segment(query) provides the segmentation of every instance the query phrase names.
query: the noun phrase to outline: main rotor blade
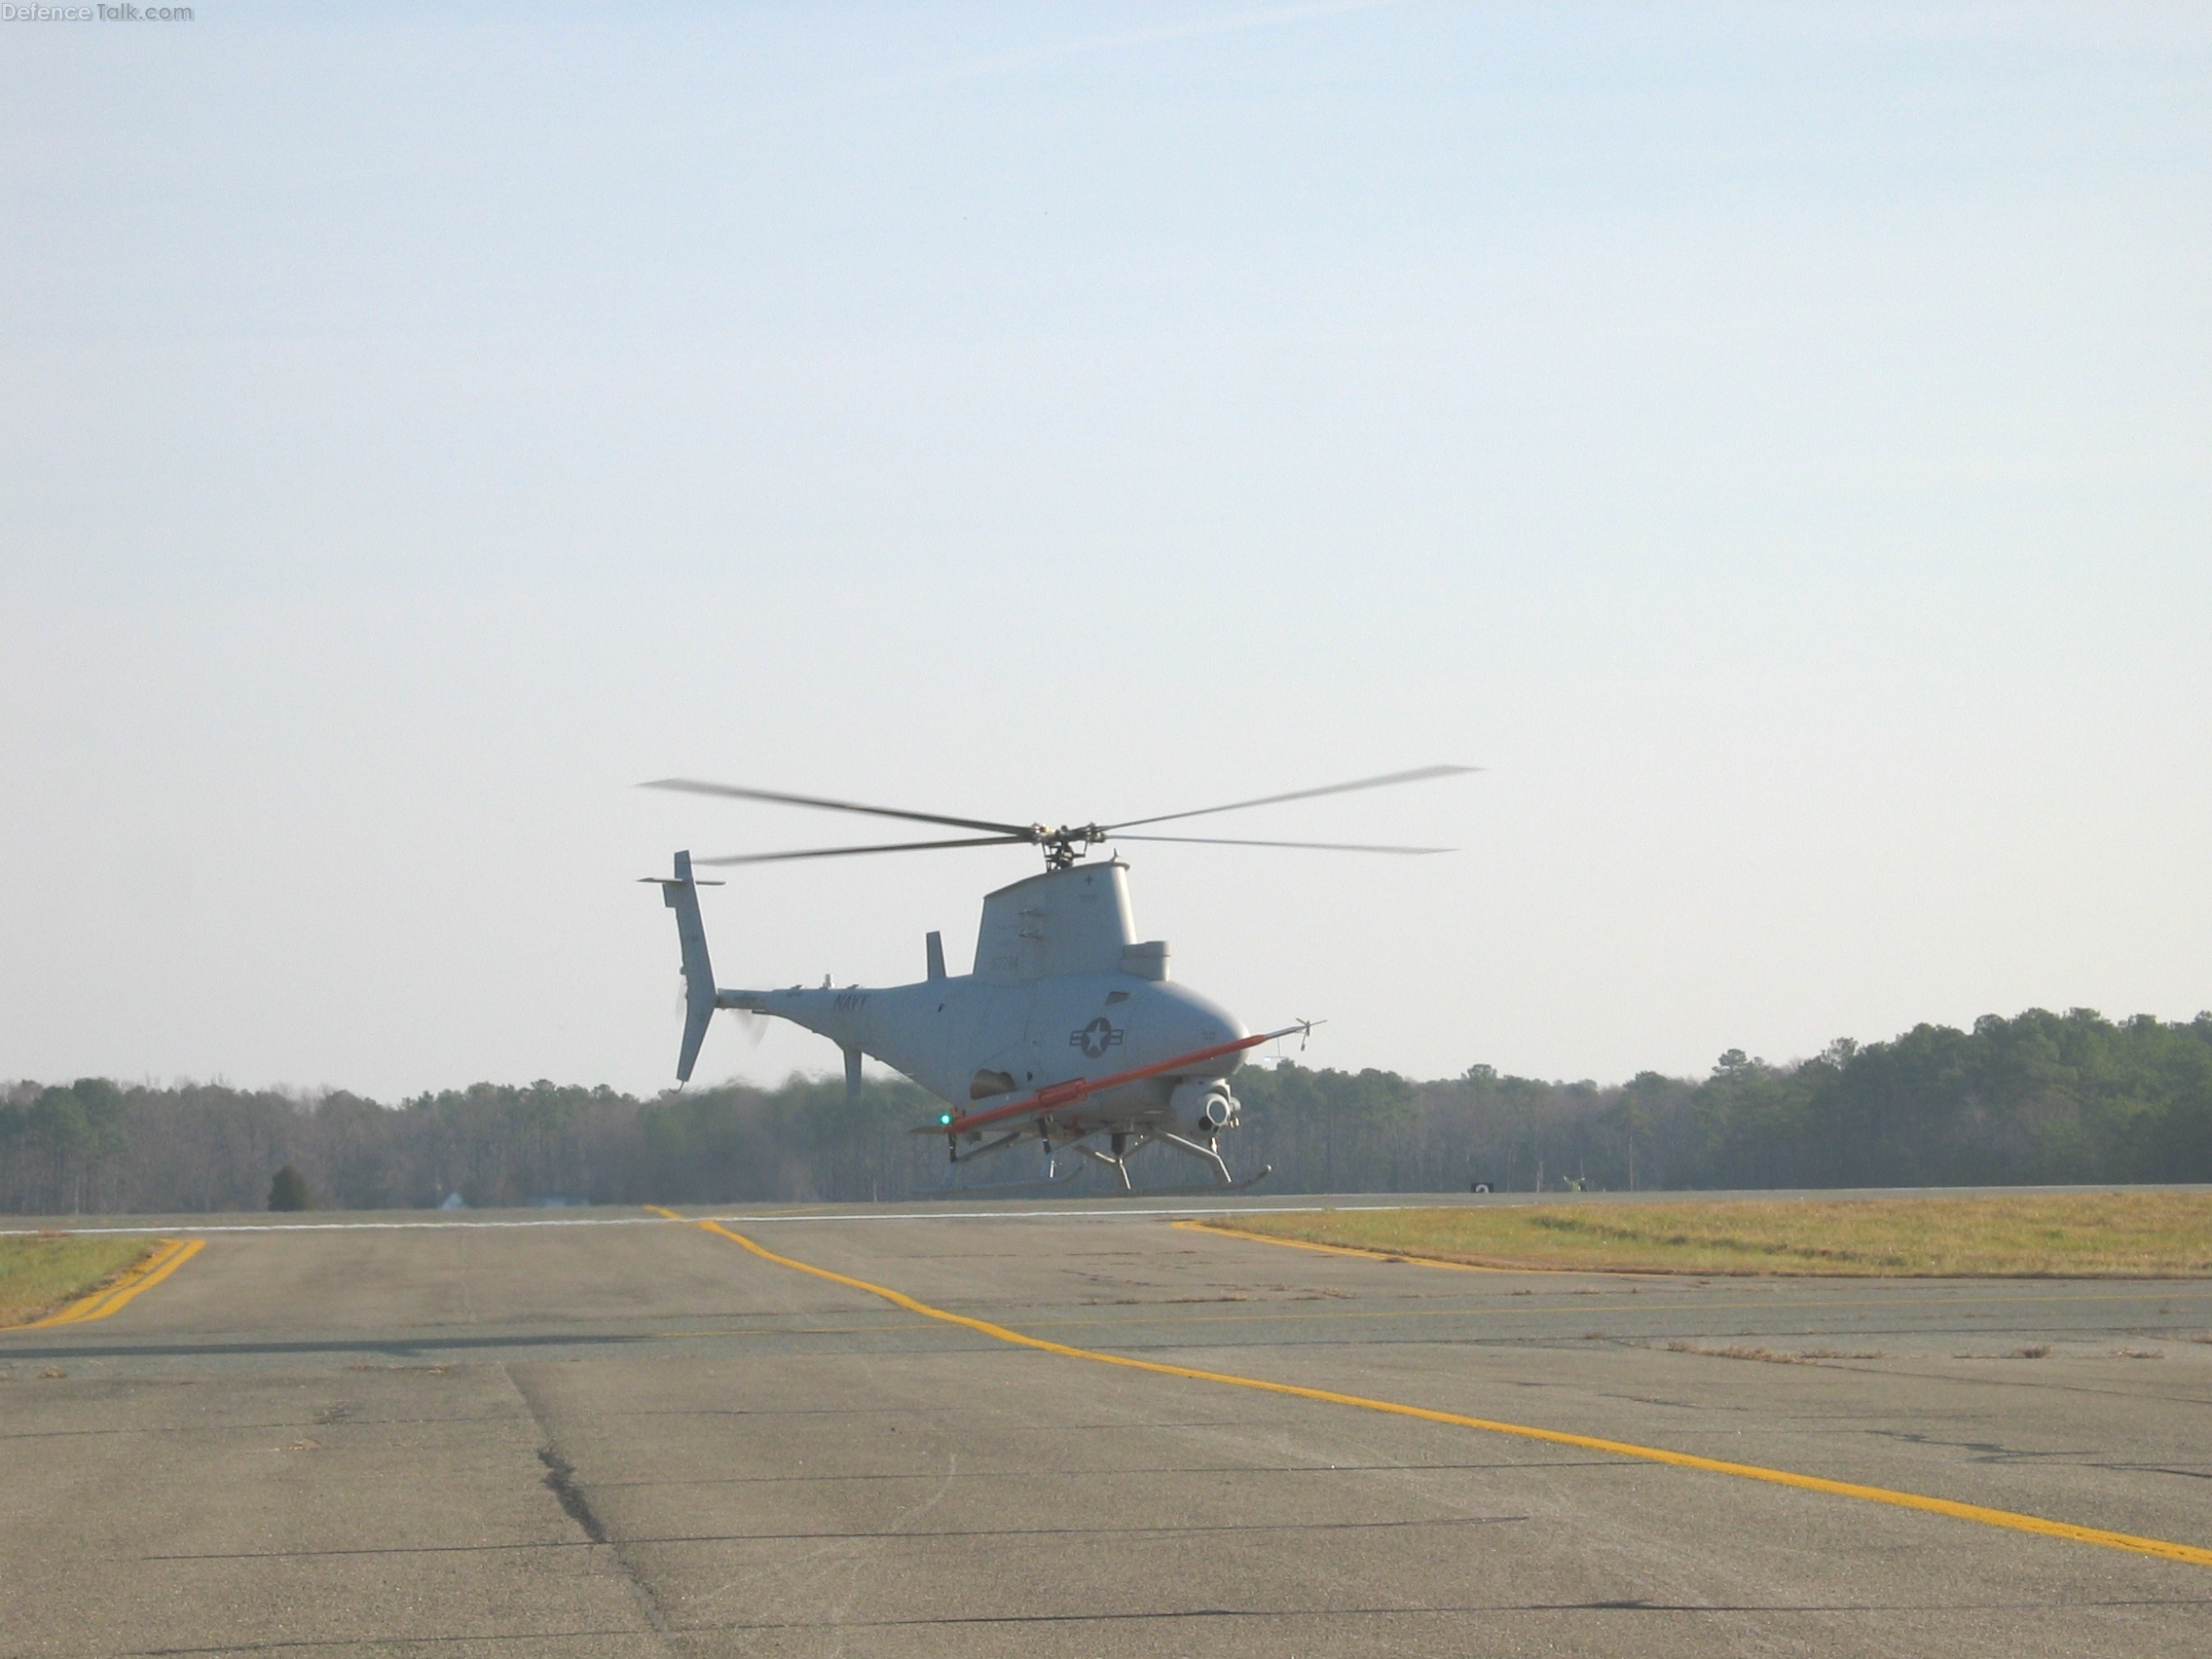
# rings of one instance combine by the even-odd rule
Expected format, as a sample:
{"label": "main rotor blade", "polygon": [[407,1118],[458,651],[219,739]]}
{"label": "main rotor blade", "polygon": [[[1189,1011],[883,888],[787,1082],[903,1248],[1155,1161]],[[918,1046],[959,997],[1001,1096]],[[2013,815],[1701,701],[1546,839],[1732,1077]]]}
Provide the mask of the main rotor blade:
{"label": "main rotor blade", "polygon": [[1211,807],[1131,821],[1103,827],[1110,830],[1326,795],[1473,772],[1482,768],[1452,765],[1437,765],[1334,785],[1261,797]]}
{"label": "main rotor blade", "polygon": [[639,787],[811,807],[983,830],[1030,840],[1030,827],[930,814],[680,778],[651,781]]}
{"label": "main rotor blade", "polygon": [[1125,835],[1115,833],[1111,838],[1117,841],[1132,841],[1348,851],[1366,853],[1424,855],[1454,852],[1456,848],[1330,843],[1176,836],[1172,835]]}
{"label": "main rotor blade", "polygon": [[877,844],[791,851],[756,855],[741,855],[692,860],[694,866],[728,866],[754,864],[919,850],[1030,843],[1031,837],[1026,833],[1019,835],[1006,835],[894,844]]}

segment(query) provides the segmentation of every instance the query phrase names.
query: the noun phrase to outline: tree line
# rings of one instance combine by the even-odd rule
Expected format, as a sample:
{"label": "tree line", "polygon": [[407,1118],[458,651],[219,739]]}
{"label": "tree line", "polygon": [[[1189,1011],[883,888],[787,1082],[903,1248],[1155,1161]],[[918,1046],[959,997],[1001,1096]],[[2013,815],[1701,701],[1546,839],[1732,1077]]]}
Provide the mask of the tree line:
{"label": "tree line", "polygon": [[[1283,1064],[1237,1073],[1244,1127],[1222,1143],[1238,1172],[1272,1164],[1267,1191],[1293,1192],[1460,1191],[1479,1180],[1501,1191],[1760,1188],[2212,1181],[2212,1013],[2186,1023],[2033,1010],[2012,1018],[1986,1015],[1967,1031],[1923,1024],[1887,1043],[1836,1042],[1816,1058],[1777,1065],[1730,1050],[1702,1080],[1644,1073],[1617,1086],[1511,1077],[1483,1064],[1436,1082]],[[941,1139],[908,1132],[934,1118],[939,1103],[908,1083],[870,1083],[849,1099],[842,1082],[794,1077],[776,1088],[727,1085],[640,1098],[603,1087],[481,1084],[385,1105],[342,1090],[313,1097],[199,1083],[159,1088],[94,1079],[0,1087],[0,1211],[18,1214],[185,1213],[263,1208],[276,1170],[295,1169],[314,1204],[358,1209],[470,1204],[898,1200],[941,1190],[946,1166]],[[1131,1165],[1140,1182],[1184,1184],[1203,1176],[1196,1161],[1151,1150]],[[977,1183],[1041,1175],[1034,1149],[1015,1149],[966,1173]],[[1105,1190],[1096,1170],[1069,1191]]]}

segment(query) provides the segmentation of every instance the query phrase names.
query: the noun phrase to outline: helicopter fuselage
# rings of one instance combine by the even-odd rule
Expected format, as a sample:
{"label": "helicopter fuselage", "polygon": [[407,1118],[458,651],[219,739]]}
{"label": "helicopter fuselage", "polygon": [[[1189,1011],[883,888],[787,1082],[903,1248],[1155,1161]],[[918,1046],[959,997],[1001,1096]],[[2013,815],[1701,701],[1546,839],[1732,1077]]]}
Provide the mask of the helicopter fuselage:
{"label": "helicopter fuselage", "polygon": [[[930,940],[930,978],[898,987],[793,987],[778,990],[716,990],[716,1005],[787,1018],[838,1044],[854,1067],[862,1054],[891,1066],[964,1114],[1053,1084],[1105,1078],[1242,1039],[1246,1028],[1218,1003],[1169,979],[1168,946],[1135,940],[1124,862],[1115,859],[1049,870],[985,896],[973,973],[943,975],[941,946]],[[1169,1072],[1092,1094],[1061,1123],[1126,1126],[1167,1122],[1178,1088],[1192,1079]],[[1225,1085],[1242,1055],[1235,1052],[1203,1063],[1203,1079]]]}
{"label": "helicopter fuselage", "polygon": [[[1186,986],[1114,971],[1005,983],[968,974],[891,987],[852,986],[717,992],[719,1005],[782,1017],[893,1068],[964,1113],[1001,1096],[1070,1080],[1107,1077],[1244,1037],[1246,1028],[1221,1005]],[[1166,1074],[1092,1095],[1077,1116],[1091,1123],[1134,1121],[1162,1115],[1181,1078]],[[1206,1063],[1207,1076],[1226,1079],[1242,1056],[1234,1054]]]}

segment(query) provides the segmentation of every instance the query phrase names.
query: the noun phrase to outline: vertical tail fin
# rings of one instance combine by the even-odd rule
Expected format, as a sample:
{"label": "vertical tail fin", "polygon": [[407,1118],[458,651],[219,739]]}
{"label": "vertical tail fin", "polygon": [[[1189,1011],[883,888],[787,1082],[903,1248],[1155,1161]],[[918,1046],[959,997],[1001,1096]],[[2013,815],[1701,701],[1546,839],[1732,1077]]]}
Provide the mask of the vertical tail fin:
{"label": "vertical tail fin", "polygon": [[717,1004],[717,991],[688,851],[675,853],[673,878],[645,878],[661,886],[665,904],[676,912],[685,991],[686,1017],[677,1071],[679,1082],[688,1082]]}

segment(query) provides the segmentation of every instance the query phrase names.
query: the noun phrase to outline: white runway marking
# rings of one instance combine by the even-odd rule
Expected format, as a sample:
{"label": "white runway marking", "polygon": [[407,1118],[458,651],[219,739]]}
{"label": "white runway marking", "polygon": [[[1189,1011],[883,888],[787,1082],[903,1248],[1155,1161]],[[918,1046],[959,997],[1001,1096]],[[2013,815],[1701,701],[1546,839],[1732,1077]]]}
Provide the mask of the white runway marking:
{"label": "white runway marking", "polygon": [[1115,1220],[1136,1217],[1187,1218],[1261,1213],[1308,1213],[1395,1210],[1430,1206],[1408,1203],[1347,1204],[1339,1202],[1297,1205],[1007,1210],[962,1212],[934,1208],[898,1212],[845,1211],[812,1214],[722,1212],[677,1217],[542,1218],[500,1220],[359,1221],[301,1223],[197,1223],[169,1218],[140,1226],[69,1227],[31,1229],[0,1229],[0,1236],[64,1232],[73,1235],[138,1235],[156,1231],[188,1234],[254,1234],[295,1231],[338,1231],[503,1229],[694,1225],[704,1221],[764,1225],[794,1223],[1026,1219]]}
{"label": "white runway marking", "polygon": [[[1570,1194],[1486,1194],[1479,1202],[1460,1193],[1352,1196],[1300,1195],[1301,1202],[1251,1200],[1232,1205],[1166,1206],[1104,1198],[1079,1201],[1088,1206],[959,1211],[941,1208],[938,1199],[919,1209],[883,1211],[857,1205],[841,1205],[805,1212],[718,1210],[681,1218],[686,1224],[709,1220],[756,1225],[910,1221],[1047,1219],[1105,1221],[1134,1217],[1192,1218],[1266,1213],[1382,1212],[1454,1205],[1476,1207],[1531,1203],[1831,1201],[1877,1198],[1925,1198],[2132,1192],[2212,1193],[2212,1184],[2166,1183],[2136,1186],[2099,1183],[1986,1188],[1930,1188],[1616,1192]],[[154,1218],[134,1226],[72,1226],[50,1221],[42,1227],[0,1229],[0,1237],[60,1232],[78,1235],[214,1234],[299,1231],[664,1226],[676,1224],[661,1216],[573,1217],[562,1215],[508,1219],[437,1219],[441,1212],[425,1211],[420,1220],[300,1222],[200,1222],[174,1217]]]}

